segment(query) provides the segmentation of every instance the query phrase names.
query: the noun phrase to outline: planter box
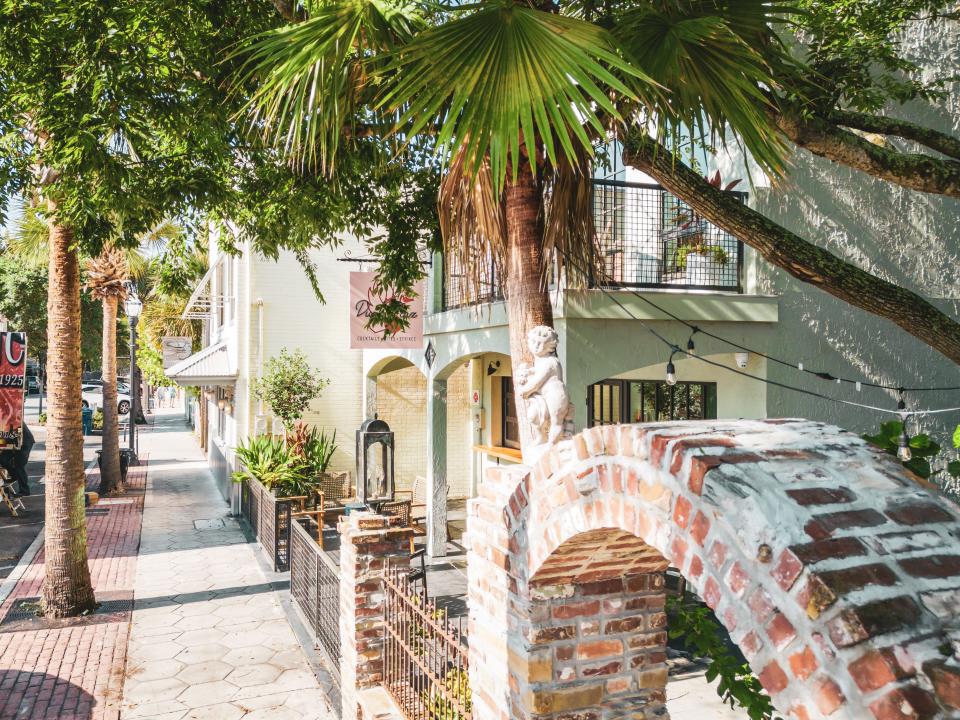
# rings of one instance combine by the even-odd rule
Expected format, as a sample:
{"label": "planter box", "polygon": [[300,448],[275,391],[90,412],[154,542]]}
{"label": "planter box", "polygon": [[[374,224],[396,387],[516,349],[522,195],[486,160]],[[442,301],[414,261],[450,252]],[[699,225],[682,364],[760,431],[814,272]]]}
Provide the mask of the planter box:
{"label": "planter box", "polygon": [[689,253],[686,257],[685,279],[687,285],[714,287],[725,286],[730,284],[726,277],[726,269],[727,265],[718,263],[712,255],[702,255],[698,253]]}
{"label": "planter box", "polygon": [[283,572],[289,569],[290,557],[291,507],[294,501],[288,499],[275,497],[272,492],[259,482],[247,477],[243,483],[241,495],[241,505],[242,515],[253,531],[259,543],[273,560],[274,571]]}
{"label": "planter box", "polygon": [[340,642],[340,570],[327,553],[323,551],[303,522],[307,521],[293,521],[291,528],[290,559],[290,592],[305,621],[316,643],[326,654],[332,678],[339,684]]}

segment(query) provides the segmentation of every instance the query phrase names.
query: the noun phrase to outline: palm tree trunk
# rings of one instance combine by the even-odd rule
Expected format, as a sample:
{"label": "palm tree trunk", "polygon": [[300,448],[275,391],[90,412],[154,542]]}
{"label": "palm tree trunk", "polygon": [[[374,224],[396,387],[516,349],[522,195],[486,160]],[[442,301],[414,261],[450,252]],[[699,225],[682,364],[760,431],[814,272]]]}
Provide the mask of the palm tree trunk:
{"label": "palm tree trunk", "polygon": [[118,309],[118,296],[112,295],[103,298],[103,338],[102,342],[103,418],[101,462],[101,479],[99,490],[101,495],[123,490],[119,456],[119,434],[116,359],[116,321]]}
{"label": "palm tree trunk", "polygon": [[[45,537],[45,575],[43,589],[43,610],[51,618],[71,616],[95,609],[95,602],[87,559],[87,544],[85,523],[83,441],[80,406],[82,366],[80,344],[80,279],[78,258],[72,229],[53,219],[50,223],[48,279],[48,395],[49,401],[46,446]],[[50,202],[51,217],[56,218],[56,205]]]}
{"label": "palm tree trunk", "polygon": [[523,162],[515,182],[507,179],[504,194],[507,241],[505,265],[505,290],[509,328],[510,348],[521,446],[528,447],[531,439],[527,422],[525,403],[516,388],[516,368],[522,363],[531,363],[533,359],[527,345],[527,334],[533,328],[540,325],[553,326],[553,314],[548,290],[543,280],[543,231],[542,192],[536,177]]}

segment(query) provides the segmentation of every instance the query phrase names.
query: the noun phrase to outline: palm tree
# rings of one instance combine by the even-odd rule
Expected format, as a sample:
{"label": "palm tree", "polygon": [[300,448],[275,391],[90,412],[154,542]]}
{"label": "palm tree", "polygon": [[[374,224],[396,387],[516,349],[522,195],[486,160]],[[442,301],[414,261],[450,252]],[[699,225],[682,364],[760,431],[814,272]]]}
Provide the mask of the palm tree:
{"label": "palm tree", "polygon": [[116,248],[108,247],[96,258],[87,261],[86,289],[103,304],[102,362],[103,420],[101,456],[101,477],[99,492],[103,495],[123,490],[119,451],[119,427],[117,381],[117,355],[116,350],[118,305],[126,296],[130,275],[125,254]]}
{"label": "palm tree", "polygon": [[475,285],[492,264],[504,279],[513,363],[529,361],[525,338],[531,326],[554,324],[546,282],[554,267],[565,272],[568,284],[581,284],[595,254],[590,212],[584,212],[595,147],[628,130],[641,129],[660,139],[678,140],[682,135],[723,138],[728,128],[768,172],[779,174],[785,147],[765,111],[764,88],[773,85],[771,67],[753,47],[780,47],[771,28],[776,2],[729,0],[724,3],[689,3],[682,0],[604,4],[580,0],[529,3],[516,0],[485,0],[466,6],[417,5],[407,0],[331,0],[307,4],[307,19],[253,39],[237,86],[254,89],[249,106],[253,125],[306,169],[335,174],[337,156],[350,144],[372,136],[410,146],[427,137],[447,163],[439,203],[445,255],[455,260]]}
{"label": "palm tree", "polygon": [[56,207],[49,207],[50,215],[48,241],[48,340],[47,385],[49,401],[46,442],[45,537],[45,572],[42,602],[45,614],[54,618],[77,615],[96,608],[87,559],[84,490],[83,436],[78,404],[81,393],[80,312],[80,266],[73,229],[56,221]]}

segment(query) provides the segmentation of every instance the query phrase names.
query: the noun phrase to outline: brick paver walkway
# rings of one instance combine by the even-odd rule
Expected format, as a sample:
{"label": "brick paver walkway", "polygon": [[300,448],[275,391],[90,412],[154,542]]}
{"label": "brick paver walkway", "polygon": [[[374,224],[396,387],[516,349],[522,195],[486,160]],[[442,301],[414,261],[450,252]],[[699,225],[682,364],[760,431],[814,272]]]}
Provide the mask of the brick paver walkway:
{"label": "brick paver walkway", "polygon": [[65,720],[98,720],[118,717],[131,615],[130,606],[139,540],[146,466],[141,465],[128,473],[128,491],[125,496],[103,499],[97,507],[88,511],[87,524],[91,576],[98,600],[105,605],[90,617],[58,621],[45,621],[26,612],[35,607],[34,600],[40,596],[44,573],[44,552],[40,551],[0,609],[0,720],[27,718],[34,720],[58,718]]}

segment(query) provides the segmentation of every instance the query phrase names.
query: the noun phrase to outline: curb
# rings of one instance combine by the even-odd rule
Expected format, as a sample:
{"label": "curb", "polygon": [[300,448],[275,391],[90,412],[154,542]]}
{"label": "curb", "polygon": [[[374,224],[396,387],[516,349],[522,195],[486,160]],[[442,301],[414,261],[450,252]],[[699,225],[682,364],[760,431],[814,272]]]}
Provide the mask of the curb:
{"label": "curb", "polygon": [[[35,558],[43,544],[45,536],[45,522],[40,524],[38,533],[11,572],[0,584],[0,607],[6,601]],[[85,477],[96,465],[96,458],[87,463],[84,471]]]}
{"label": "curb", "polygon": [[35,558],[43,544],[44,540],[45,522],[41,525],[37,536],[21,557],[11,573],[0,585],[0,606],[4,603]]}

